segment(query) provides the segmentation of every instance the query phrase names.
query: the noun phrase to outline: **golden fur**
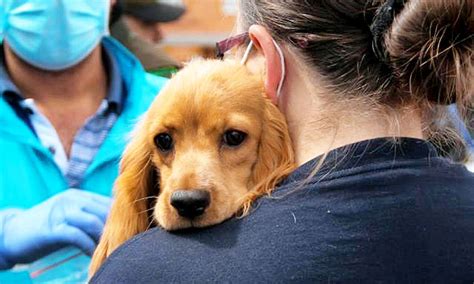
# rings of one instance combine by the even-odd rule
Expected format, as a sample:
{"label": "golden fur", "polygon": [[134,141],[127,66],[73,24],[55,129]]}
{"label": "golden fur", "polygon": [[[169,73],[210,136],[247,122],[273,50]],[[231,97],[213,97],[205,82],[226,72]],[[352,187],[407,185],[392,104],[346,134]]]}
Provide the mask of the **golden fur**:
{"label": "golden fur", "polygon": [[[115,199],[100,242],[94,254],[90,270],[91,276],[106,258],[120,245],[130,238],[154,225],[159,225],[168,231],[190,227],[203,227],[219,223],[237,214],[246,215],[257,198],[270,194],[273,188],[294,169],[294,158],[286,123],[284,117],[265,95],[261,76],[251,74],[245,67],[234,61],[194,60],[174,77],[155,100],[138,127],[132,140],[125,152],[121,164],[121,172],[115,184]],[[191,220],[180,216],[170,204],[170,196],[174,191],[183,190],[204,189],[210,192],[210,204],[203,215]],[[243,143],[236,148],[223,145],[223,134],[230,129],[240,130],[248,135]],[[168,153],[161,152],[154,143],[154,136],[164,132],[170,133],[174,142],[173,150]]]}

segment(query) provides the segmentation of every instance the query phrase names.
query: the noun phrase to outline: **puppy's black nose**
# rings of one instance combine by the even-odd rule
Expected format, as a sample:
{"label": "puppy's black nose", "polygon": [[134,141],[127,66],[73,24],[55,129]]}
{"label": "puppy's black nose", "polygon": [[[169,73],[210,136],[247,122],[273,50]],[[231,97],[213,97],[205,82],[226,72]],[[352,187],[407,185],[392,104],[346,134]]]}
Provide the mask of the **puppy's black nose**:
{"label": "puppy's black nose", "polygon": [[210,201],[210,195],[208,191],[202,190],[181,190],[173,193],[171,197],[171,205],[177,210],[179,215],[187,218],[191,219],[203,214],[205,210],[209,205]]}

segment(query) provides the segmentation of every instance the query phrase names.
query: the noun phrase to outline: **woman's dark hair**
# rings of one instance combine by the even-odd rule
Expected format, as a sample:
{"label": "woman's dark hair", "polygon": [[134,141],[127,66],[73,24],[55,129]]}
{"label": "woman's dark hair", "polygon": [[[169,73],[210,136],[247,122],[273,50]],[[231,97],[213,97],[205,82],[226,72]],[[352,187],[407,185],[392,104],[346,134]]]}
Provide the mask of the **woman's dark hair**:
{"label": "woman's dark hair", "polygon": [[[253,24],[264,25],[276,41],[284,42],[310,66],[325,78],[335,93],[350,97],[368,96],[381,105],[393,107],[412,104],[424,108],[443,109],[435,106],[448,104],[456,102],[462,111],[473,107],[474,83],[473,61],[474,49],[474,1],[470,0],[240,0],[242,26],[247,27]],[[435,119],[441,117],[437,115],[430,118]]]}

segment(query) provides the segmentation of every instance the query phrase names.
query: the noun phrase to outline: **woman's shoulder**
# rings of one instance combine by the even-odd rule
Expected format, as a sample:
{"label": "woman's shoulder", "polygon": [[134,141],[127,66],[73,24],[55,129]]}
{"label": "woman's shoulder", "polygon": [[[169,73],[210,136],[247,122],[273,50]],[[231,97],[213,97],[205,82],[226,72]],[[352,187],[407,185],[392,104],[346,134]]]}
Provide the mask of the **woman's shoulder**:
{"label": "woman's shoulder", "polygon": [[[474,255],[474,202],[474,177],[463,167],[438,157],[426,155],[432,152],[405,147],[405,152],[394,159],[393,152],[344,162],[347,166],[307,179],[314,165],[301,167],[269,197],[261,198],[248,216],[239,219],[235,218],[213,227],[203,229],[173,232],[154,229],[139,235],[114,252],[96,277],[106,283],[116,279],[125,279],[129,282],[182,281],[192,279],[197,282],[206,281],[224,282],[232,280],[242,282],[277,281],[377,280],[422,281],[427,282],[443,279],[450,280],[474,278],[474,273],[467,258]],[[373,146],[380,149],[380,145]]]}

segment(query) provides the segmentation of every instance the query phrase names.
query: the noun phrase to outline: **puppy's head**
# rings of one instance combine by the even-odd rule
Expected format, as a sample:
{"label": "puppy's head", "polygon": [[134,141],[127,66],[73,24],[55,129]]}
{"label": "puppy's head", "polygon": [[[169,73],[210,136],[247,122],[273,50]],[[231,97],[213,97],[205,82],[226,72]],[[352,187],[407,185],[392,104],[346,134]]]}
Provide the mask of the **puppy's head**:
{"label": "puppy's head", "polygon": [[138,141],[133,144],[144,149],[139,154],[145,155],[146,163],[142,161],[142,178],[147,179],[151,172],[159,171],[159,191],[157,199],[153,206],[155,220],[165,229],[172,230],[190,227],[201,227],[219,223],[238,212],[247,213],[252,202],[260,196],[269,193],[277,183],[293,169],[293,155],[289,136],[284,118],[275,106],[266,98],[261,77],[250,73],[245,67],[234,61],[194,60],[171,80],[157,98],[146,115],[137,136]]}

